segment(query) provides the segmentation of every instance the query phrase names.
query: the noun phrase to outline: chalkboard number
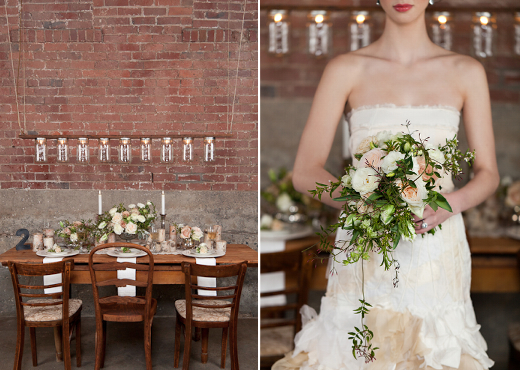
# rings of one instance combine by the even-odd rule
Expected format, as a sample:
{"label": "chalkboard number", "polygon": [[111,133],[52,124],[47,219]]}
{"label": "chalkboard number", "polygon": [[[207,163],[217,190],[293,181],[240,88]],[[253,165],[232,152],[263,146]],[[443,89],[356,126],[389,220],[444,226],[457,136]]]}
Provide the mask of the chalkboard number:
{"label": "chalkboard number", "polygon": [[26,229],[20,229],[16,231],[16,236],[24,236],[16,246],[16,250],[29,250],[31,249],[31,245],[29,244],[25,244],[25,243],[29,238],[30,234],[28,230]]}

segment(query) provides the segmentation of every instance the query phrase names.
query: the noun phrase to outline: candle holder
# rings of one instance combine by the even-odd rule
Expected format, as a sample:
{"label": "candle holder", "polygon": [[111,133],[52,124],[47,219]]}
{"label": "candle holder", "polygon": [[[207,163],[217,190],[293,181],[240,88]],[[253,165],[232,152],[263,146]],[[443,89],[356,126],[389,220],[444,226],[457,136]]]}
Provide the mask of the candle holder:
{"label": "candle holder", "polygon": [[57,143],[57,162],[63,163],[68,162],[69,157],[68,154],[68,139],[66,138],[58,138]]}
{"label": "candle holder", "polygon": [[163,139],[162,137],[161,154],[161,162],[166,163],[171,163],[173,160],[173,148],[172,141],[171,137],[164,137]]}
{"label": "candle holder", "polygon": [[131,142],[130,138],[122,138],[120,139],[119,148],[119,162],[122,163],[131,163]]}
{"label": "candle holder", "polygon": [[144,162],[151,162],[151,139],[149,138],[141,138],[140,142],[141,154],[141,161]]}
{"label": "candle holder", "polygon": [[472,52],[475,57],[483,59],[494,56],[494,39],[496,35],[496,19],[488,12],[476,12],[473,18]]}
{"label": "candle holder", "polygon": [[350,33],[350,41],[351,45],[350,50],[353,51],[357,50],[370,44],[370,32],[371,34],[369,11],[353,11],[349,25]]}
{"label": "candle holder", "polygon": [[514,26],[515,34],[515,42],[514,51],[516,55],[520,55],[520,12],[515,12],[515,22]]}
{"label": "candle holder", "polygon": [[271,10],[269,14],[269,45],[268,52],[273,54],[280,55],[280,56],[289,53],[289,31],[288,12],[285,10]]}
{"label": "candle holder", "polygon": [[79,138],[78,140],[77,153],[77,159],[79,163],[87,163],[89,160],[89,139],[87,138]]}
{"label": "candle holder", "polygon": [[450,12],[434,12],[433,17],[433,22],[431,26],[432,32],[432,36],[433,42],[437,45],[442,47],[447,50],[451,50],[452,46],[452,28],[451,21],[452,17]]}
{"label": "candle holder", "polygon": [[162,214],[160,215],[161,217],[161,229],[165,229],[165,222],[166,214]]}
{"label": "candle holder", "polygon": [[193,157],[193,138],[191,137],[184,137],[183,140],[183,160],[186,161],[191,161]]}
{"label": "candle holder", "polygon": [[47,162],[47,145],[46,138],[37,138],[36,141],[35,150],[36,162]]}
{"label": "candle holder", "polygon": [[204,140],[204,159],[206,162],[210,161],[214,161],[214,147],[215,137],[205,137]]}
{"label": "candle holder", "polygon": [[310,22],[308,24],[308,41],[309,53],[317,57],[325,56],[331,52],[332,29],[331,24],[326,22],[329,18],[327,11],[321,10],[314,10],[309,13]]}
{"label": "candle holder", "polygon": [[107,138],[101,138],[100,137],[98,146],[99,150],[98,156],[99,162],[105,163],[110,162],[110,140]]}

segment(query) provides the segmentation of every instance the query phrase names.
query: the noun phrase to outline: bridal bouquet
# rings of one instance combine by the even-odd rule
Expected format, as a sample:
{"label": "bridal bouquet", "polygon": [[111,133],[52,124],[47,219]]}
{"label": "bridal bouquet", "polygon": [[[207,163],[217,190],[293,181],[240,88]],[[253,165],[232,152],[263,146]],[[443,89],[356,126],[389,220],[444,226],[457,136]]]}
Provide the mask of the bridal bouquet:
{"label": "bridal bouquet", "polygon": [[[365,260],[369,260],[370,252],[376,252],[382,256],[382,266],[387,270],[393,266],[397,274],[393,282],[397,287],[399,265],[392,255],[400,240],[412,241],[416,238],[414,215],[422,218],[425,207],[429,205],[435,212],[439,207],[452,212],[449,202],[435,189],[441,190],[438,180],[444,175],[450,174],[457,176],[462,172],[459,162],[463,160],[470,163],[474,160],[474,152],[467,151],[464,155],[457,147],[458,141],[455,136],[444,145],[435,146],[430,144],[418,134],[409,131],[410,122],[406,122],[407,133],[392,134],[386,130],[364,139],[357,149],[355,157],[358,161],[356,166],[347,166],[346,173],[338,181],[327,184],[317,184],[316,190],[310,190],[312,194],[320,199],[323,193],[333,194],[338,188],[341,194],[333,200],[344,202],[339,222],[321,231],[320,240],[321,247],[330,251],[335,258],[340,252],[346,252],[346,259],[341,262],[346,265]],[[364,300],[364,289],[361,305],[355,312],[361,315],[362,326],[349,333],[353,342],[353,355],[364,356],[366,363],[375,359],[374,350],[370,342],[374,334],[363,323],[364,316],[368,313],[370,304]],[[333,244],[328,241],[328,236],[339,228],[348,230],[351,238],[345,241],[337,241]],[[434,234],[436,230],[432,229],[429,233]]]}
{"label": "bridal bouquet", "polygon": [[150,200],[146,204],[140,203],[128,205],[127,209],[122,203],[112,208],[99,217],[96,227],[96,237],[100,242],[107,240],[110,233],[114,233],[118,235],[137,235],[140,239],[144,239],[149,233],[148,229],[152,226],[157,217],[155,206]]}

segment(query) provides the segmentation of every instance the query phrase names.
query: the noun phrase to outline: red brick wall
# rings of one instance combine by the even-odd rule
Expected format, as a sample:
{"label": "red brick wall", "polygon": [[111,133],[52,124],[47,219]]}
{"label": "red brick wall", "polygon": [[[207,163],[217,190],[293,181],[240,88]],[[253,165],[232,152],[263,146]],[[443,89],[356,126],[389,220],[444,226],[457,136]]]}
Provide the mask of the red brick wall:
{"label": "red brick wall", "polygon": [[[257,190],[257,108],[257,60],[257,0],[247,0],[246,10],[244,0],[24,0],[21,15],[22,32],[19,28],[19,0],[0,0],[0,188],[73,189]],[[197,132],[226,133],[231,126],[232,137],[216,140],[216,161],[209,164],[202,161],[202,139],[195,139],[195,159],[189,164],[182,163],[182,140],[175,139],[174,165],[160,165],[159,158],[160,139],[152,140],[153,156],[151,165],[139,162],[139,140],[133,140],[133,161],[129,166],[116,163],[117,140],[112,140],[112,164],[100,164],[96,160],[98,140],[90,140],[90,164],[77,164],[73,153],[69,164],[56,164],[56,140],[48,140],[49,162],[44,164],[34,163],[34,140],[18,139],[21,128],[28,134],[164,135]],[[20,32],[24,50],[18,86],[20,125],[18,121],[14,85],[18,67]],[[233,119],[231,115],[236,85],[236,94]],[[76,140],[68,140],[71,147],[76,146]],[[238,78],[235,79],[239,54]]]}
{"label": "red brick wall", "polygon": [[[268,9],[262,9],[260,19],[261,41],[261,96],[266,97],[312,97],[314,93],[324,68],[329,59],[318,59],[308,54],[307,49],[307,31],[306,27],[308,11],[303,9],[290,11],[289,18],[291,28],[290,33],[290,55],[279,57],[268,54]],[[520,103],[520,56],[513,55],[514,39],[514,11],[510,9],[500,9],[490,9],[496,14],[498,35],[496,39],[496,57],[484,61],[490,86],[492,102],[503,102]],[[461,9],[449,9],[454,15],[453,51],[464,54],[470,54],[471,42],[471,25],[472,11]],[[348,24],[351,13],[345,9],[336,9],[331,12],[331,20],[333,31],[333,55],[349,52],[349,41]],[[380,36],[383,30],[384,22],[384,14],[381,9],[373,8],[371,13],[373,26],[372,41]],[[267,4],[276,8],[277,0],[270,0]],[[288,0],[280,1],[281,5],[288,5]],[[373,7],[376,0],[367,2]],[[440,3],[432,8],[438,8],[445,3]],[[481,10],[487,10],[484,5]],[[431,11],[428,16],[432,15]]]}

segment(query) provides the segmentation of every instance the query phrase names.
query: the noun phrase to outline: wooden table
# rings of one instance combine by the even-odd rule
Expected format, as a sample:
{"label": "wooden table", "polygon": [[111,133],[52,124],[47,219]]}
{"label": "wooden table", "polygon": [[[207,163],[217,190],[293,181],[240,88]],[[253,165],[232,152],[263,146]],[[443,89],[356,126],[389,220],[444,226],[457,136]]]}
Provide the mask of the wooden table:
{"label": "wooden table", "polygon": [[[159,254],[154,256],[154,284],[184,284],[184,277],[180,265],[182,261],[195,262],[194,258],[186,257],[182,255]],[[228,244],[225,256],[215,258],[218,264],[224,264],[235,263],[246,261],[249,268],[258,266],[258,252],[247,246],[242,244]],[[71,284],[91,284],[88,266],[88,254],[79,254],[74,256],[65,258],[72,258],[75,264],[74,269],[71,274]],[[43,257],[38,256],[32,250],[17,251],[14,247],[0,255],[0,263],[6,267],[8,261],[20,263],[37,263],[42,262]],[[103,262],[109,262],[114,260],[114,257],[102,254],[96,254],[96,261]],[[148,263],[148,256],[137,258],[137,263]],[[136,280],[144,280],[146,274],[139,271],[138,270]],[[116,272],[105,272],[109,276],[116,277]]]}

